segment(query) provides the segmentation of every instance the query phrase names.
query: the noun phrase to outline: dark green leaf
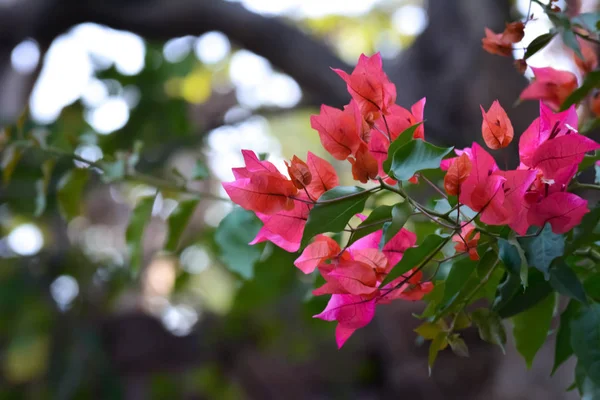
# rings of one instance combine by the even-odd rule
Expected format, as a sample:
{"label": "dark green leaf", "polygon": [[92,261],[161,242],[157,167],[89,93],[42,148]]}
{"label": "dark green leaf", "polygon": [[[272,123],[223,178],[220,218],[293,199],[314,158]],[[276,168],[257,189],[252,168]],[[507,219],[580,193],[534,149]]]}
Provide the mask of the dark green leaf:
{"label": "dark green leaf", "polygon": [[567,248],[566,254],[569,254],[578,249],[600,240],[600,207],[596,207],[583,217],[581,223],[574,228],[572,238]]}
{"label": "dark green leaf", "polygon": [[167,241],[165,247],[167,251],[175,252],[178,248],[179,243],[181,236],[193,214],[199,202],[199,199],[191,199],[187,200],[181,201],[170,215],[168,219],[168,232]]}
{"label": "dark green leaf", "polygon": [[510,273],[519,276],[523,287],[527,287],[528,267],[524,250],[521,247],[517,240],[509,236],[509,240],[498,238],[499,256],[505,266]]}
{"label": "dark green leaf", "polygon": [[595,385],[600,386],[600,304],[595,303],[588,306],[582,307],[578,314],[571,320],[571,345],[575,355],[578,357],[578,362],[581,366],[587,375]]}
{"label": "dark green leaf", "polygon": [[477,265],[476,262],[467,257],[462,259],[459,261],[454,263],[446,279],[444,294],[441,304],[444,304],[453,299],[463,287],[469,278],[474,272]]}
{"label": "dark green leaf", "polygon": [[578,57],[582,60],[584,60],[584,57],[581,51],[580,45],[574,32],[570,29],[565,29],[561,31],[561,36],[563,41],[565,45],[571,49],[576,55]]}
{"label": "dark green leaf", "polygon": [[580,302],[586,304],[587,302],[586,294],[583,285],[575,273],[565,262],[562,257],[554,260],[552,263],[550,270],[550,285],[559,293],[579,301]]}
{"label": "dark green leaf", "polygon": [[397,180],[408,180],[417,172],[423,170],[439,168],[440,163],[444,156],[448,154],[454,148],[444,148],[435,146],[422,140],[412,140],[394,152],[391,167],[389,173],[391,177]]}
{"label": "dark green leaf", "polygon": [[384,161],[383,166],[384,171],[389,174],[392,163],[394,153],[401,147],[413,140],[413,135],[416,130],[423,122],[416,123],[418,124],[413,125],[402,132],[391,144],[388,149],[388,155],[386,160]]}
{"label": "dark green leaf", "polygon": [[553,292],[553,290],[549,283],[546,281],[542,273],[535,269],[529,269],[528,280],[528,285],[526,289],[522,291],[518,291],[508,299],[504,298],[498,298],[494,303],[493,310],[497,312],[503,318],[508,318],[520,313],[534,306],[547,296],[549,294]]}
{"label": "dark green leaf", "polygon": [[[436,320],[450,313],[458,311],[461,307],[465,306],[486,295],[485,288],[480,286],[481,282],[491,271],[497,264],[498,260],[495,251],[487,251],[473,269],[469,263],[470,259],[463,259],[454,265],[446,280],[446,287],[441,307],[436,315]],[[497,281],[489,280],[493,286],[494,293],[500,277],[498,276]]]}
{"label": "dark green leaf", "polygon": [[600,301],[600,274],[596,273],[596,274],[589,276],[584,282],[584,287],[589,296],[596,301]]}
{"label": "dark green leaf", "polygon": [[70,221],[81,213],[83,191],[89,177],[89,169],[84,169],[76,168],[66,173],[60,180],[57,185],[57,197],[60,213],[66,221]]}
{"label": "dark green leaf", "polygon": [[433,258],[433,257],[443,246],[448,240],[448,238],[443,238],[437,235],[433,234],[426,237],[423,243],[419,246],[407,249],[402,258],[393,268],[381,284],[381,287],[404,274],[413,268],[419,267],[423,263]]}
{"label": "dark green leaf", "polygon": [[192,178],[194,180],[202,180],[208,178],[210,174],[208,169],[206,165],[200,160],[198,160],[195,166],[193,171]]}
{"label": "dark green leaf", "polygon": [[590,71],[592,72],[587,73],[581,86],[572,93],[565,101],[562,105],[561,110],[565,110],[574,104],[580,103],[592,90],[600,86],[600,70]]}
{"label": "dark green leaf", "polygon": [[543,273],[546,279],[549,279],[549,268],[551,263],[555,258],[564,255],[565,239],[563,235],[553,233],[550,224],[547,223],[540,234],[536,237],[530,238],[524,238],[519,240],[526,254],[528,264],[535,267]]}
{"label": "dark green leaf", "polygon": [[489,343],[498,345],[502,350],[504,354],[505,351],[504,346],[507,340],[506,332],[500,318],[496,313],[484,308],[481,308],[474,311],[471,315],[473,322],[478,328],[480,338]]}
{"label": "dark green leaf", "polygon": [[556,33],[550,32],[545,34],[541,35],[536,38],[529,44],[525,53],[524,58],[527,59],[536,53],[547,45],[553,38]]}
{"label": "dark green leaf", "polygon": [[260,220],[254,216],[252,212],[240,208],[236,208],[222,220],[215,234],[215,240],[220,250],[220,259],[223,261],[230,271],[237,273],[246,279],[252,279],[254,271],[253,266],[259,259],[262,253],[262,246],[257,245],[253,246],[249,245],[260,229],[261,225]]}
{"label": "dark green leaf", "polygon": [[53,169],[56,163],[56,159],[49,159],[43,162],[41,167],[42,173],[42,178],[36,181],[36,208],[34,212],[34,217],[40,217],[46,209],[46,199],[49,185]]}
{"label": "dark green leaf", "polygon": [[15,168],[21,158],[23,154],[23,149],[13,144],[8,146],[3,152],[2,157],[2,161],[1,165],[3,173],[3,181],[5,185],[9,183]]}
{"label": "dark green leaf", "polygon": [[431,343],[429,349],[428,361],[429,371],[429,375],[431,375],[431,372],[439,351],[444,349],[448,344],[447,337],[447,333],[441,331],[435,338]]}
{"label": "dark green leaf", "polygon": [[156,196],[148,196],[140,199],[132,212],[126,232],[126,243],[128,248],[130,267],[133,274],[138,274],[142,266],[143,258],[143,238],[145,229],[150,220]]}
{"label": "dark green leaf", "polygon": [[386,243],[394,237],[404,226],[408,220],[413,210],[412,205],[408,201],[404,201],[404,202],[396,204],[392,209],[391,213],[392,215],[392,221],[384,223],[382,230],[382,238],[379,246],[380,250],[384,247]]}
{"label": "dark green leaf", "polygon": [[366,191],[360,187],[352,186],[345,187],[339,186],[324,193],[318,200],[316,204],[310,212],[303,234],[302,246],[305,246],[311,238],[320,233],[329,232],[340,232],[345,229],[348,222],[354,215],[361,212],[364,208],[366,201],[372,192]]}
{"label": "dark green leaf", "polygon": [[556,337],[554,363],[551,374],[552,376],[560,366],[573,354],[573,350],[571,346],[571,330],[570,325],[571,321],[580,308],[581,304],[574,301],[570,301],[567,307],[560,317],[560,323]]}
{"label": "dark green leaf", "polygon": [[553,314],[555,303],[555,294],[550,294],[534,306],[519,314],[512,318],[513,326],[513,334],[518,352],[522,355],[526,362],[528,368],[531,368],[535,356],[546,340]]}

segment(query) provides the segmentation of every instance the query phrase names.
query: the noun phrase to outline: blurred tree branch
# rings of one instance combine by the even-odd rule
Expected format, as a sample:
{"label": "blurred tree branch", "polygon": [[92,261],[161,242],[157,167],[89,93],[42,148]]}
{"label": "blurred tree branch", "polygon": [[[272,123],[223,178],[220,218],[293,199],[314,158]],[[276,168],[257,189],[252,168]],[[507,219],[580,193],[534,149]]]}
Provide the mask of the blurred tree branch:
{"label": "blurred tree branch", "polygon": [[[349,101],[344,83],[329,72],[330,67],[352,69],[319,40],[278,18],[267,17],[251,12],[239,4],[220,0],[153,0],[141,2],[136,0],[121,1],[75,0],[23,0],[12,4],[0,12],[0,87],[10,88],[5,77],[10,69],[10,51],[19,42],[31,36],[45,47],[59,34],[80,23],[93,22],[136,33],[148,40],[162,41],[175,37],[200,34],[215,30],[223,32],[235,43],[268,59],[273,65],[294,78],[305,91],[305,103],[317,106],[324,103],[340,107]],[[428,6],[429,26],[397,60],[386,62],[386,69],[390,77],[398,86],[398,103],[405,107],[424,95],[429,97],[426,113],[429,137],[443,143],[450,127],[461,136],[478,128],[479,118],[473,111],[480,103],[487,107],[496,98],[506,104],[512,104],[526,83],[511,66],[510,60],[487,55],[481,49],[481,39],[484,26],[500,31],[505,21],[509,19],[510,4],[509,0],[491,0],[479,2],[476,7],[470,0],[430,0]],[[29,98],[21,94],[20,98],[10,91],[0,94],[0,120],[13,121],[23,107],[1,107],[6,104]],[[516,131],[525,129],[524,121],[531,115],[535,107],[529,104],[513,111]],[[457,145],[467,145],[469,141],[460,142],[460,136]],[[25,85],[26,94],[32,88]]]}

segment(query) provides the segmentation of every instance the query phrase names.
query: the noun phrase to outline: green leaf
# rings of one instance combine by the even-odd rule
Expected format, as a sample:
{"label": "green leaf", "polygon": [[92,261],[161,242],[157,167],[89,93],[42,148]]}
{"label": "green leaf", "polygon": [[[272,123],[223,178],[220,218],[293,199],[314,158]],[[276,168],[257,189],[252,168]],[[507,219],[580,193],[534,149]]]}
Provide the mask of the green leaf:
{"label": "green leaf", "polygon": [[549,270],[552,260],[564,254],[565,244],[565,236],[553,233],[550,224],[547,223],[540,234],[536,237],[520,239],[519,242],[523,247],[525,251],[527,259],[529,265],[533,266],[543,273],[546,279],[549,279]]}
{"label": "green leaf", "polygon": [[600,301],[600,274],[596,273],[596,274],[589,276],[584,282],[584,287],[589,296],[596,301]]}
{"label": "green leaf", "polygon": [[57,185],[57,197],[60,213],[66,221],[70,221],[75,217],[81,214],[82,200],[82,195],[89,176],[89,170],[85,169],[75,168],[66,173],[60,180]]}
{"label": "green leaf", "polygon": [[445,304],[451,301],[460,291],[464,286],[467,281],[474,272],[477,265],[478,264],[467,257],[462,259],[459,261],[454,263],[446,279],[444,294],[441,303]]}
{"label": "green leaf", "polygon": [[388,155],[386,160],[384,161],[383,166],[384,171],[389,174],[392,163],[394,153],[400,148],[412,140],[414,133],[418,127],[423,123],[421,122],[411,126],[402,132],[390,145],[388,149]]}
{"label": "green leaf", "polygon": [[543,48],[552,40],[556,33],[554,32],[550,32],[539,36],[532,41],[528,46],[523,59],[527,59],[536,53]]}
{"label": "green leaf", "polygon": [[595,165],[595,178],[594,183],[596,184],[600,184],[600,165],[596,164]]}
{"label": "green leaf", "polygon": [[528,368],[531,368],[535,356],[546,340],[549,331],[555,304],[555,294],[549,294],[541,301],[531,308],[517,315],[512,318],[513,326],[513,334],[518,352],[522,355],[526,362]]}
{"label": "green leaf", "polygon": [[347,245],[349,246],[356,241],[382,228],[385,223],[391,223],[393,206],[387,205],[383,205],[374,209],[365,220],[358,225],[355,232],[351,235]]}
{"label": "green leaf", "polygon": [[[464,259],[454,265],[446,280],[446,287],[441,307],[436,315],[436,320],[463,307],[486,295],[485,287],[479,288],[480,283],[496,265],[498,260],[495,251],[487,251],[473,269],[468,263],[469,259]],[[497,281],[492,280],[490,275],[489,284],[493,285],[493,290],[496,291]]]}
{"label": "green leaf", "polygon": [[192,175],[192,179],[195,180],[202,180],[208,178],[210,175],[209,171],[206,165],[200,160],[198,160],[195,165]]}
{"label": "green leaf", "polygon": [[562,257],[554,260],[552,263],[550,270],[550,285],[559,293],[579,301],[584,304],[587,304],[587,300],[585,291],[583,285],[575,273],[565,262]]}
{"label": "green leaf", "polygon": [[413,268],[419,267],[423,263],[434,256],[443,246],[449,239],[433,234],[426,237],[422,244],[419,246],[407,249],[402,258],[392,269],[380,285],[382,287],[388,283],[404,274]]}
{"label": "green leaf", "polygon": [[505,351],[504,345],[505,346],[507,339],[506,332],[501,320],[497,313],[491,312],[489,309],[481,308],[474,311],[471,315],[473,322],[478,328],[479,335],[481,339],[489,343],[498,345],[502,350],[504,354]]}
{"label": "green leaf", "polygon": [[529,269],[528,280],[528,287],[522,291],[518,291],[509,298],[497,298],[493,305],[492,310],[496,311],[503,318],[508,318],[520,313],[536,305],[548,295],[553,292],[553,290],[549,283],[546,281],[542,273],[535,269]]}
{"label": "green leaf", "polygon": [[428,361],[429,371],[429,375],[431,375],[431,372],[436,359],[439,352],[440,351],[447,347],[448,343],[447,338],[447,333],[441,331],[433,340],[430,345],[429,350]]}
{"label": "green leaf", "polygon": [[571,345],[574,352],[578,359],[578,362],[594,384],[600,386],[600,304],[594,303],[586,307],[582,307],[578,314],[572,319],[570,327],[571,329]]}
{"label": "green leaf", "polygon": [[448,328],[444,326],[443,320],[436,323],[426,321],[414,330],[415,332],[425,339],[432,340],[436,338],[438,334],[443,332]]}
{"label": "green leaf", "polygon": [[580,45],[574,32],[570,29],[561,30],[561,36],[564,44],[572,50],[573,50],[577,57],[584,61],[584,57],[581,51]]}
{"label": "green leaf", "polygon": [[600,207],[596,207],[584,216],[580,224],[574,228],[571,241],[567,247],[566,254],[569,254],[578,249],[600,240]]}
{"label": "green leaf", "polygon": [[598,27],[600,20],[600,13],[594,12],[587,13],[582,13],[571,19],[572,24],[579,25],[587,30],[591,32],[597,32],[599,28]]}
{"label": "green leaf", "polygon": [[397,204],[391,209],[392,221],[384,223],[382,230],[382,238],[379,246],[380,250],[402,229],[408,220],[413,210],[412,205],[407,201]]}
{"label": "green leaf", "polygon": [[36,208],[34,212],[34,217],[40,217],[46,209],[46,200],[48,189],[49,184],[51,179],[52,172],[56,163],[56,159],[49,159],[43,162],[41,167],[42,173],[42,178],[36,181]]}
{"label": "green leaf", "polygon": [[343,187],[339,186],[324,193],[318,200],[316,204],[310,212],[303,234],[302,244],[303,248],[311,238],[320,233],[331,232],[339,232],[345,229],[348,222],[354,215],[361,212],[364,208],[366,201],[372,192],[366,191],[360,187],[352,186]]}
{"label": "green leaf", "polygon": [[102,169],[103,173],[101,178],[103,182],[108,183],[123,180],[126,174],[126,162],[124,158],[119,158],[114,161],[104,161],[100,162]]}
{"label": "green leaf", "polygon": [[9,183],[11,179],[13,173],[24,152],[24,150],[16,145],[12,144],[7,147],[3,152],[2,157],[2,161],[1,165],[3,174],[3,181],[5,185]]}
{"label": "green leaf", "polygon": [[552,376],[560,366],[573,354],[573,350],[571,346],[571,329],[570,325],[571,321],[580,308],[581,304],[574,301],[570,301],[567,307],[560,316],[560,323],[556,337],[554,363],[551,374]]}
{"label": "green leaf", "polygon": [[592,90],[600,86],[600,70],[592,71],[587,73],[581,86],[572,93],[565,101],[562,105],[561,110],[565,110],[569,108],[572,104],[580,103]]}
{"label": "green leaf", "polygon": [[252,212],[240,208],[236,208],[222,220],[218,227],[214,237],[220,252],[220,258],[230,271],[237,273],[246,279],[252,279],[254,271],[254,265],[259,259],[262,253],[263,246],[256,245],[254,246],[249,245],[260,229],[261,225],[260,220],[254,216]]}
{"label": "green leaf", "polygon": [[156,195],[152,196],[147,196],[140,199],[132,212],[126,232],[126,243],[128,248],[130,268],[133,274],[137,275],[142,267],[143,257],[143,238],[145,229],[151,218],[152,211],[156,197]]}
{"label": "green leaf", "polygon": [[180,202],[175,209],[170,215],[167,222],[168,224],[168,232],[167,241],[165,247],[167,251],[173,252],[177,251],[181,236],[193,214],[199,202],[199,199],[188,199]]}
{"label": "green leaf", "polygon": [[507,240],[500,238],[498,240],[499,256],[505,266],[510,273],[519,277],[524,288],[527,286],[528,271],[528,267],[525,253],[518,242],[513,236],[511,239]]}
{"label": "green leaf", "polygon": [[578,173],[583,171],[592,166],[596,166],[596,162],[600,160],[600,151],[594,151],[594,155],[590,155],[586,154],[583,160],[579,165],[578,169]]}
{"label": "green leaf", "polygon": [[463,339],[457,334],[453,334],[448,336],[448,342],[453,352],[457,355],[461,357],[469,357],[469,351],[467,346]]}
{"label": "green leaf", "polygon": [[398,180],[408,180],[417,172],[423,170],[439,168],[441,160],[454,148],[444,148],[435,146],[422,140],[412,140],[394,152],[391,167],[389,173],[392,178]]}

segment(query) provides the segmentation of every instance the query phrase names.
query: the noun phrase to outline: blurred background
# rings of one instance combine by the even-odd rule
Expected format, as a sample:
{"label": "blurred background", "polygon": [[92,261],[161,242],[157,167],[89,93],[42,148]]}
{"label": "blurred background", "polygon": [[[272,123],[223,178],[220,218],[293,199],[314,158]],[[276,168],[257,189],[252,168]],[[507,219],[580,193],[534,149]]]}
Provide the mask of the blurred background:
{"label": "blurred background", "polygon": [[[510,59],[488,55],[480,48],[485,26],[500,33],[505,23],[535,13],[515,54],[519,59],[528,43],[551,26],[538,7],[525,0],[239,0],[0,0],[0,129],[15,125],[42,144],[15,157],[15,148],[4,148],[2,167],[5,181],[0,199],[0,399],[508,399],[570,399],[578,396],[564,391],[572,382],[573,364],[566,365],[551,379],[552,341],[538,355],[530,371],[510,345],[506,353],[479,340],[475,329],[466,332],[472,356],[464,360],[447,351],[441,354],[430,378],[427,367],[427,346],[417,341],[414,331],[422,305],[400,302],[379,309],[374,322],[354,335],[340,352],[335,347],[333,325],[310,317],[322,310],[328,299],[309,296],[314,282],[291,265],[296,256],[269,245],[245,246],[261,227],[259,221],[238,210],[233,210],[218,182],[232,180],[231,167],[243,165],[240,149],[253,149],[281,167],[295,154],[304,159],[309,150],[335,164],[343,184],[352,184],[349,163],[335,162],[321,147],[317,133],[310,129],[309,118],[322,103],[340,107],[350,101],[344,84],[329,67],[351,71],[361,53],[381,52],[387,74],[398,87],[398,104],[407,107],[427,95],[425,136],[434,143],[463,147],[480,138],[480,104],[487,108],[498,98],[507,110],[519,135],[538,114],[534,101],[511,108],[528,81],[515,70]],[[576,70],[571,56],[558,40],[529,60],[530,65]],[[170,217],[183,207],[194,214],[172,251],[164,251]],[[152,195],[147,219],[131,211]],[[596,1],[570,1],[572,9],[594,10]],[[136,171],[134,176],[105,170],[122,168],[121,161]],[[516,142],[504,154],[507,163],[515,163]],[[134,256],[141,267],[138,277],[131,274]],[[103,174],[94,166],[105,161]],[[199,204],[191,199],[203,192]],[[0,137],[5,143],[8,129]]]}

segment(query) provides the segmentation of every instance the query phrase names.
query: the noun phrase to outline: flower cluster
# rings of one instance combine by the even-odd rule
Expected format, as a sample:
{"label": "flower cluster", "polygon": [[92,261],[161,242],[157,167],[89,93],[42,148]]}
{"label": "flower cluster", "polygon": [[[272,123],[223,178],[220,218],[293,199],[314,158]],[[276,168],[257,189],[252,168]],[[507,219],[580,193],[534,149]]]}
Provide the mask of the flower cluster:
{"label": "flower cluster", "polygon": [[[574,106],[557,114],[550,108],[563,100],[566,82],[543,83],[545,78],[554,79],[551,69],[534,69],[538,78],[524,93],[546,101],[540,104],[540,115],[519,138],[520,165],[514,170],[501,170],[488,152],[476,142],[469,148],[455,150],[456,157],[443,159],[441,154],[434,165],[445,171],[444,188],[449,196],[457,196],[456,220],[440,220],[405,194],[400,183],[395,190],[397,175],[387,176],[390,145],[403,134],[402,141],[432,146],[424,142],[423,116],[425,99],[420,100],[408,110],[396,105],[396,88],[383,71],[381,57],[377,54],[371,57],[362,55],[352,74],[334,70],[345,82],[352,99],[342,110],[323,105],[319,115],[311,116],[311,125],[318,132],[322,145],[336,159],[350,161],[354,179],[363,183],[376,180],[381,184],[376,190],[390,190],[400,194],[411,208],[451,231],[447,238],[454,241],[457,254],[467,254],[473,260],[478,260],[477,245],[485,224],[508,226],[520,235],[525,235],[531,226],[542,227],[548,222],[555,233],[564,233],[573,228],[588,211],[587,201],[568,191],[569,185],[586,153],[598,149],[600,145],[577,132],[577,116]],[[338,322],[336,333],[337,343],[341,347],[354,331],[370,323],[378,304],[385,304],[395,299],[418,300],[433,288],[433,284],[423,280],[422,264],[405,266],[393,276],[389,275],[399,264],[407,250],[416,246],[417,236],[403,227],[384,241],[382,229],[372,230],[342,249],[333,238],[320,234],[301,252],[294,265],[306,275],[318,270],[326,284],[314,290],[313,295],[331,295],[328,305],[316,318]],[[287,166],[289,178],[280,173],[271,162],[260,160],[253,151],[243,150],[245,167],[233,169],[235,181],[222,184],[232,200],[244,208],[255,212],[264,225],[251,244],[268,241],[290,252],[298,251],[303,240],[308,218],[315,207],[343,200],[321,196],[338,186],[338,178],[331,164],[309,152],[305,162],[295,156]],[[482,136],[487,146],[494,150],[509,146],[514,136],[514,130],[508,115],[496,100],[487,112],[482,108]],[[520,25],[507,27],[508,32],[496,39],[501,43],[518,41]],[[460,221],[460,209],[469,207],[477,216],[465,222]],[[417,184],[416,168],[404,173],[404,179]],[[400,150],[394,149],[394,160]],[[431,168],[428,164],[421,169]]]}

